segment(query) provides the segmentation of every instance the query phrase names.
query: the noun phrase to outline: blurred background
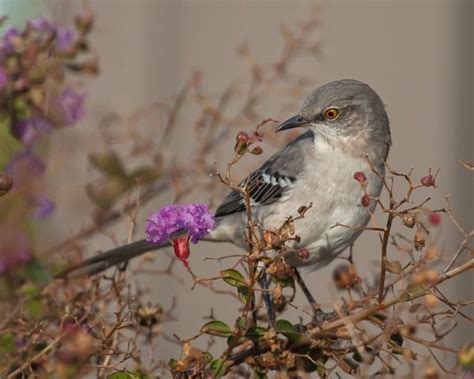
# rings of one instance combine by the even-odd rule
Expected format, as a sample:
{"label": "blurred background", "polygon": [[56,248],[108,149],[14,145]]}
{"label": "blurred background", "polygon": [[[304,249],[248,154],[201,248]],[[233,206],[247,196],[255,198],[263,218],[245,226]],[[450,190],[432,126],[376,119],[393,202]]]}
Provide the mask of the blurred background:
{"label": "blurred background", "polygon": [[[407,171],[414,165],[418,177],[426,173],[429,166],[440,170],[432,203],[433,208],[445,207],[445,195],[449,194],[453,211],[468,231],[474,224],[473,179],[457,160],[473,160],[473,2],[468,0],[422,1],[237,1],[91,0],[86,3],[96,12],[97,22],[90,41],[100,60],[100,75],[83,83],[88,96],[86,116],[77,127],[65,129],[51,136],[46,177],[47,192],[56,204],[56,212],[41,225],[40,250],[46,250],[90,224],[96,207],[83,190],[85,185],[97,177],[88,160],[89,153],[107,150],[108,144],[104,131],[106,123],[108,132],[119,135],[134,125],[126,121],[140,110],[175,97],[197,69],[200,73],[202,85],[210,96],[218,97],[233,83],[243,97],[249,87],[249,62],[278,62],[284,42],[282,26],[295,27],[311,19],[315,26],[311,39],[314,43],[314,54],[303,55],[292,65],[291,72],[306,79],[303,85],[289,97],[284,80],[255,106],[259,115],[281,120],[295,114],[307,93],[314,87],[336,79],[353,78],[368,83],[384,100],[391,123],[393,145],[389,158],[390,165],[400,171]],[[139,285],[150,286],[149,299],[167,308],[177,299],[176,320],[165,325],[180,336],[191,336],[197,331],[212,308],[219,319],[230,320],[235,309],[226,306],[226,297],[200,287],[190,290],[191,281],[178,266],[176,271],[184,278],[183,282],[161,275],[144,275]],[[0,11],[21,25],[30,17],[47,12],[56,20],[71,20],[80,5],[79,1],[4,1],[0,1]],[[191,263],[193,270],[203,276],[215,274],[223,265],[216,260],[205,261],[204,257],[216,257],[237,251],[235,247],[202,243],[192,249]],[[186,162],[195,144],[192,117],[185,115],[180,121],[170,143],[163,147],[165,155],[177,154],[179,161]],[[378,266],[377,236],[366,233],[357,242],[354,250],[356,264],[362,276],[369,276]],[[341,262],[337,260],[323,270],[304,275],[309,286],[320,303],[327,304],[339,296],[331,284],[332,269]],[[107,228],[84,245],[86,255],[124,243],[128,236],[129,224],[125,221]],[[149,212],[173,201],[173,193],[166,193],[155,198],[139,211],[136,239],[143,237],[143,224]],[[441,225],[438,238],[443,239],[443,253],[451,255],[463,236],[446,222]],[[469,273],[445,286],[447,293],[459,298],[472,292],[473,276]],[[198,190],[183,197],[180,201],[215,202],[225,191],[216,184],[212,190]],[[140,126],[148,130],[150,138],[160,139],[163,121],[157,114],[140,121]],[[276,148],[276,142],[264,146],[264,154],[247,160],[237,168],[237,176],[258,165]],[[235,133],[231,132],[221,147],[222,153],[217,158],[217,166],[222,169],[231,156]],[[449,338],[457,346],[473,339],[473,330],[460,328]],[[179,352],[178,346],[160,341],[156,350],[164,360]],[[156,255],[154,266],[165,268]],[[252,130],[257,122],[238,128]],[[203,180],[208,180],[209,171],[202,170]],[[116,149],[130,149],[125,145],[117,144]],[[299,296],[295,302],[305,305]]]}

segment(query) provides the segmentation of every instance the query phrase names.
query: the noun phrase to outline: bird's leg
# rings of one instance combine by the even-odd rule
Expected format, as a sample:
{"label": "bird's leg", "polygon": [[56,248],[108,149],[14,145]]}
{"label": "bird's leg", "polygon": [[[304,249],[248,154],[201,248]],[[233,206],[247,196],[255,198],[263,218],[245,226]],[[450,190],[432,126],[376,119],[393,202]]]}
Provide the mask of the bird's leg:
{"label": "bird's leg", "polygon": [[263,299],[267,313],[267,316],[271,325],[274,326],[276,318],[275,313],[273,306],[272,300],[270,294],[267,290],[269,286],[270,282],[267,276],[264,272],[259,280],[260,285],[262,289],[262,293]]}
{"label": "bird's leg", "polygon": [[306,285],[303,280],[297,269],[295,267],[295,274],[296,280],[299,286],[303,292],[311,307],[313,311],[313,318],[318,324],[324,321],[333,317],[333,313],[327,313],[322,310],[320,306],[316,301]]}

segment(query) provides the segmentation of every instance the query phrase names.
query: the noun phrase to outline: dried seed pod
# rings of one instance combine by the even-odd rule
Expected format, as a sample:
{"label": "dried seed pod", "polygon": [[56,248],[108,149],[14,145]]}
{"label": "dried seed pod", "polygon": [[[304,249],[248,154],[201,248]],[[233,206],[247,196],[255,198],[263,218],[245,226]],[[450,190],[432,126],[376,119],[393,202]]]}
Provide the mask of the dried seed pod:
{"label": "dried seed pod", "polygon": [[430,175],[423,176],[420,180],[421,184],[426,187],[435,186],[435,181],[433,175],[429,174]]}
{"label": "dried seed pod", "polygon": [[364,194],[361,199],[361,205],[365,207],[368,207],[370,204],[370,199],[369,195],[365,194]]}
{"label": "dried seed pod", "polygon": [[0,196],[2,196],[9,192],[12,189],[13,185],[13,181],[11,177],[11,176],[4,174],[0,174]]}
{"label": "dried seed pod", "polygon": [[365,184],[367,180],[367,179],[366,175],[362,172],[360,171],[358,171],[354,173],[353,178],[358,182],[361,184]]}
{"label": "dried seed pod", "polygon": [[341,289],[345,289],[353,287],[356,283],[360,281],[360,279],[357,275],[357,273],[354,265],[339,265],[333,272],[333,279],[335,283],[337,288]]}
{"label": "dried seed pod", "polygon": [[163,311],[160,305],[151,306],[149,303],[147,306],[140,306],[136,312],[136,316],[138,320],[140,325],[150,328],[154,325],[159,323],[163,314]]}
{"label": "dried seed pod", "polygon": [[425,369],[423,376],[423,379],[439,379],[440,377],[438,371],[433,367],[427,367],[429,368]]}
{"label": "dried seed pod", "polygon": [[427,294],[424,298],[424,302],[427,307],[429,308],[433,308],[437,305],[439,301],[438,301],[437,297],[432,294]]}
{"label": "dried seed pod", "polygon": [[412,214],[408,213],[404,213],[402,216],[402,220],[404,225],[410,228],[412,228],[416,223],[416,219]]}
{"label": "dried seed pod", "polygon": [[414,246],[417,251],[421,251],[424,247],[426,243],[426,238],[424,230],[418,229],[414,237]]}

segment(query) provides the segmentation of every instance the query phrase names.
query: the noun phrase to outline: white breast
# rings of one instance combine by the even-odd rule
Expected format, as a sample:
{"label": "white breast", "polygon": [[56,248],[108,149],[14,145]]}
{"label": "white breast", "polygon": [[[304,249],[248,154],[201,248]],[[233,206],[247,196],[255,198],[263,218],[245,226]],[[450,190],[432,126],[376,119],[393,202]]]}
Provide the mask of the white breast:
{"label": "white breast", "polygon": [[[305,174],[299,178],[294,190],[283,201],[273,205],[273,209],[262,209],[258,218],[265,228],[277,228],[289,215],[297,215],[297,209],[303,205],[314,204],[304,218],[296,222],[296,233],[300,236],[301,240],[298,246],[307,248],[311,254],[311,258],[306,261],[299,261],[290,255],[289,262],[294,265],[311,265],[316,268],[326,265],[355,240],[361,232],[343,227],[333,227],[338,224],[348,225],[359,228],[365,226],[370,219],[370,213],[375,207],[375,201],[371,201],[371,206],[366,208],[361,205],[361,200],[364,193],[360,185],[353,177],[355,172],[363,171],[367,178],[367,191],[370,196],[377,197],[380,193],[382,185],[381,181],[372,171],[363,153],[359,156],[329,145],[324,140],[316,138],[315,143],[315,151],[314,158],[306,161]],[[378,168],[383,171],[383,166]]]}

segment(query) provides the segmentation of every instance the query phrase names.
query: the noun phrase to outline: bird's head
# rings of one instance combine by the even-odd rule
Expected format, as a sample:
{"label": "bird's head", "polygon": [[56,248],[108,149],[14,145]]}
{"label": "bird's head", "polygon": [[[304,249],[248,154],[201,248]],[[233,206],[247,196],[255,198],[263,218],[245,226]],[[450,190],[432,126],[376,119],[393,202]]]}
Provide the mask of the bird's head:
{"label": "bird's head", "polygon": [[345,79],[331,82],[313,90],[304,103],[299,114],[280,124],[277,128],[277,132],[298,127],[312,128],[315,134],[320,134],[331,141],[343,140],[350,143],[352,139],[367,143],[382,143],[390,145],[390,132],[388,118],[382,101],[376,92],[366,84],[356,80]]}

